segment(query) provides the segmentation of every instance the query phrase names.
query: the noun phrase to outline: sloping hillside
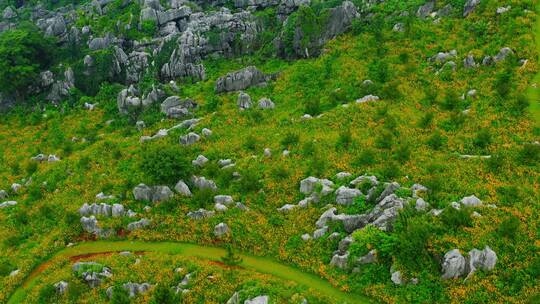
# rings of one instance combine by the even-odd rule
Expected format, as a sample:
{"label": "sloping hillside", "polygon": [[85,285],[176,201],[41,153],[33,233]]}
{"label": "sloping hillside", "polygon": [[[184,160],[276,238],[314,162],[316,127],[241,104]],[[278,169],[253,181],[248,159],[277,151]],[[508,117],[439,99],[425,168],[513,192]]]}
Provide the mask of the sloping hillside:
{"label": "sloping hillside", "polygon": [[[539,101],[527,93],[535,89],[539,55],[535,45],[536,1],[449,0],[445,1],[286,1],[177,1],[47,1],[0,1],[0,98],[0,302],[6,302],[34,268],[65,246],[98,240],[174,241],[221,247],[258,256],[267,256],[325,279],[338,289],[385,303],[535,303],[539,301],[540,125],[535,119]],[[230,265],[168,254],[135,252],[135,256],[112,255],[83,257],[79,260],[99,263],[73,272],[73,260],[54,264],[37,279],[22,301],[30,303],[124,303],[131,288],[124,283],[148,283],[149,287],[133,292],[135,303],[226,303],[265,303],[246,300],[267,296],[270,303],[324,303],[339,302],[298,284]],[[182,285],[186,274],[193,272],[196,279]],[[67,283],[67,289],[55,287],[61,281]]]}

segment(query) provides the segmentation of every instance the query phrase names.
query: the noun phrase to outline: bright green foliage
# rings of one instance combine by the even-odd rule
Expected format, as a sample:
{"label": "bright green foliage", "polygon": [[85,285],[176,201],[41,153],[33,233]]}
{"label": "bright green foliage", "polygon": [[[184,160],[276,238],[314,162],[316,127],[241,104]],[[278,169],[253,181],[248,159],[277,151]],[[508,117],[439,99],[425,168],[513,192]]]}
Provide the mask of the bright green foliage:
{"label": "bright green foliage", "polygon": [[141,171],[145,173],[145,175],[149,182],[153,184],[175,184],[178,180],[183,179],[188,180],[191,175],[192,169],[191,161],[183,148],[179,146],[166,145],[162,146],[158,145],[148,145],[143,151],[140,165]]}

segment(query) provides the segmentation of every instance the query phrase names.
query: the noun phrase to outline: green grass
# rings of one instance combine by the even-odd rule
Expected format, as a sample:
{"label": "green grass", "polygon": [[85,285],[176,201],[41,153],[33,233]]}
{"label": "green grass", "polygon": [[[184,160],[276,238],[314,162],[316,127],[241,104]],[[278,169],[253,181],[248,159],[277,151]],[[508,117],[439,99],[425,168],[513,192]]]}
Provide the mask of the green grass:
{"label": "green grass", "polygon": [[[13,294],[7,302],[11,304],[24,302],[28,291],[34,287],[38,281],[40,274],[47,269],[47,265],[54,260],[63,259],[83,255],[110,252],[133,251],[158,252],[172,254],[178,254],[187,257],[193,257],[215,261],[219,261],[226,253],[226,250],[222,248],[184,243],[166,242],[117,241],[98,241],[83,243],[60,251],[39,266],[33,271],[22,285]],[[239,254],[243,261],[238,265],[244,268],[271,275],[287,281],[293,281],[308,288],[316,291],[333,299],[338,303],[362,304],[371,302],[365,297],[360,295],[347,293],[341,291],[335,288],[328,282],[314,275],[302,271],[294,267],[282,264],[271,258],[265,257],[257,257],[246,254]]]}

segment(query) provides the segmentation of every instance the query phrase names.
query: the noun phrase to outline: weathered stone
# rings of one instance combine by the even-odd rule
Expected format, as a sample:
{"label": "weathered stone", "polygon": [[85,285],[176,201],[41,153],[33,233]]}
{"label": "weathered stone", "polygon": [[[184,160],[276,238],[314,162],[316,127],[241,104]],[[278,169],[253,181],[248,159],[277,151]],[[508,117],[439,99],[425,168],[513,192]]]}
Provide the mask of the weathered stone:
{"label": "weathered stone", "polygon": [[330,264],[332,266],[342,269],[346,269],[348,268],[348,264],[349,252],[345,252],[347,253],[341,255],[339,254],[335,254],[332,258]]}
{"label": "weathered stone", "polygon": [[130,231],[134,231],[146,227],[151,224],[150,220],[143,218],[138,221],[132,222],[127,225],[127,230]]}
{"label": "weathered stone", "polygon": [[191,145],[195,143],[200,140],[200,136],[197,134],[193,132],[189,132],[187,135],[182,136],[181,135],[179,140],[181,145]]}
{"label": "weathered stone", "polygon": [[198,220],[211,217],[215,215],[215,212],[213,211],[208,211],[204,209],[201,208],[201,209],[195,211],[191,211],[187,213],[187,216],[193,219]]}
{"label": "weathered stone", "polygon": [[486,271],[490,271],[494,268],[497,261],[497,256],[495,252],[487,245],[483,250],[474,249],[469,252],[469,272],[466,278],[469,278],[477,269],[481,269]]}
{"label": "weathered stone", "polygon": [[252,104],[251,97],[247,94],[243,92],[240,92],[238,96],[237,103],[239,109],[243,110],[251,108]]}
{"label": "weathered stone", "polygon": [[336,190],[336,203],[340,204],[341,205],[351,205],[357,197],[361,196],[362,194],[360,190],[351,188],[347,188],[343,186],[342,186]]}
{"label": "weathered stone", "polygon": [[224,223],[220,223],[214,227],[214,234],[216,237],[220,237],[224,235],[229,233],[229,227]]}
{"label": "weathered stone", "polygon": [[61,281],[54,284],[55,289],[58,294],[62,295],[66,293],[68,288],[68,283],[64,281]]}
{"label": "weathered stone", "polygon": [[467,1],[464,6],[463,18],[464,17],[466,17],[472,13],[476,7],[480,2],[480,0],[467,0]]}
{"label": "weathered stone", "polygon": [[206,179],[205,177],[201,177],[193,176],[192,179],[192,183],[197,189],[201,190],[205,189],[209,189],[213,191],[217,191],[217,187],[214,181]]}
{"label": "weathered stone", "polygon": [[274,109],[275,107],[275,103],[274,105],[273,101],[268,98],[261,98],[258,103],[259,108],[264,109]]}
{"label": "weathered stone", "polygon": [[457,278],[461,276],[465,273],[466,263],[465,258],[463,257],[458,249],[454,249],[444,254],[444,260],[442,266],[443,275],[442,276],[443,279]]}
{"label": "weathered stone", "polygon": [[244,90],[250,87],[260,85],[267,82],[271,77],[266,75],[254,66],[249,66],[243,69],[233,72],[231,72],[224,76],[219,78],[216,82],[216,86],[215,88],[217,93],[236,91]]}
{"label": "weathered stone", "polygon": [[269,302],[269,296],[265,295],[261,295],[263,296],[258,296],[254,298],[244,301],[244,304],[268,304]]}
{"label": "weathered stone", "polygon": [[215,203],[218,203],[226,205],[230,205],[234,203],[234,201],[232,197],[228,195],[217,195],[213,197]]}
{"label": "weathered stone", "polygon": [[191,197],[192,195],[191,191],[190,190],[186,183],[182,180],[178,181],[174,188],[176,192],[182,195],[187,197]]}
{"label": "weathered stone", "polygon": [[203,155],[198,155],[196,159],[192,161],[192,164],[195,166],[202,167],[208,162],[208,158],[207,158]]}
{"label": "weathered stone", "polygon": [[435,1],[429,1],[424,4],[425,5],[420,6],[416,13],[417,17],[421,18],[425,18],[429,16],[433,11],[435,7]]}
{"label": "weathered stone", "polygon": [[460,202],[463,206],[468,207],[479,207],[483,205],[482,201],[474,195],[472,195],[470,196],[464,197]]}

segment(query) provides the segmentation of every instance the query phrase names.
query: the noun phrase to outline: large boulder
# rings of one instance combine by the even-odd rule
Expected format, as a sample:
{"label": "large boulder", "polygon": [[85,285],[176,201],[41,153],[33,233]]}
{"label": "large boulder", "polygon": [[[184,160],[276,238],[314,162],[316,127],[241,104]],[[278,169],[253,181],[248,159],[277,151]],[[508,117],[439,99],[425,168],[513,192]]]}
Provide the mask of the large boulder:
{"label": "large boulder", "polygon": [[344,186],[342,186],[336,190],[336,203],[340,204],[341,205],[349,205],[353,203],[356,197],[358,197],[362,195],[361,191],[357,189],[352,188],[348,188]]}
{"label": "large boulder", "polygon": [[227,224],[223,223],[220,223],[214,227],[214,235],[217,237],[221,237],[224,235],[229,233],[230,231],[230,230]]}
{"label": "large boulder", "polygon": [[497,261],[497,256],[495,252],[487,245],[483,250],[474,249],[469,252],[469,272],[467,277],[469,277],[478,269],[484,270],[486,271],[490,271],[494,268]]}
{"label": "large boulder", "polygon": [[464,257],[460,253],[459,249],[454,249],[444,254],[444,259],[442,265],[442,269],[443,273],[442,278],[444,279],[457,278],[465,274],[466,270],[466,261]]}
{"label": "large boulder", "polygon": [[245,68],[237,71],[231,72],[222,77],[217,80],[215,88],[217,93],[236,91],[243,90],[253,86],[261,85],[267,82],[271,77],[265,74],[254,66],[249,66]]}

